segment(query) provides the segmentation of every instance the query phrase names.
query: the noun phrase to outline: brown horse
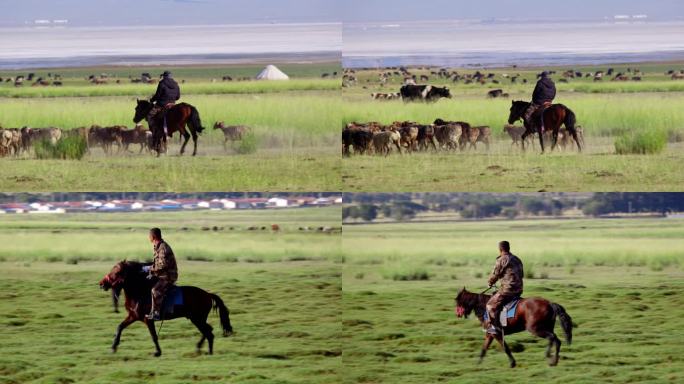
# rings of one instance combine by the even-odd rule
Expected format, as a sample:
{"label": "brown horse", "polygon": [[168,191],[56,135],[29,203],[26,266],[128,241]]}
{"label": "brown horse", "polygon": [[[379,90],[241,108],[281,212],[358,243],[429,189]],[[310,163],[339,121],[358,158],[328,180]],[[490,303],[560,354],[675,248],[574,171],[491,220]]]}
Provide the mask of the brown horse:
{"label": "brown horse", "polygon": [[[124,260],[116,264],[112,269],[99,283],[100,287],[105,290],[110,289],[116,290],[123,289],[125,296],[125,307],[128,312],[127,317],[118,325],[112,346],[112,351],[116,352],[123,330],[135,321],[140,321],[146,324],[156,348],[155,356],[160,356],[161,352],[155,327],[153,320],[145,318],[145,314],[150,313],[151,299],[151,289],[155,281],[146,278],[147,273],[142,271],[142,267],[147,264]],[[202,348],[205,338],[208,342],[209,354],[213,353],[213,329],[206,321],[212,307],[217,310],[219,315],[224,337],[229,336],[233,333],[228,310],[219,296],[207,292],[199,288],[191,286],[183,286],[176,288],[182,290],[183,298],[183,304],[174,306],[173,314],[162,313],[162,320],[168,320],[183,317],[189,318],[203,335],[197,345],[197,352]]]}
{"label": "brown horse", "polygon": [[[555,366],[558,362],[561,343],[554,332],[555,320],[559,318],[561,327],[565,334],[567,343],[571,345],[572,337],[572,320],[561,305],[554,303],[542,298],[526,298],[519,301],[513,318],[507,319],[507,324],[503,329],[504,336],[525,330],[539,337],[550,340],[546,352],[546,357],[550,359],[550,365]],[[484,329],[484,316],[486,309],[486,305],[491,295],[473,293],[468,291],[463,287],[455,298],[456,306],[455,311],[458,318],[468,316],[473,310]],[[479,361],[482,362],[487,350],[494,339],[503,347],[509,359],[510,367],[515,367],[516,363],[507,344],[503,339],[503,335],[486,333],[485,340],[481,352]],[[551,358],[551,348],[555,343],[555,356]]]}
{"label": "brown horse", "polygon": [[[542,111],[544,130],[551,130],[553,134],[552,152],[556,146],[560,127],[564,124],[566,128],[576,142],[578,149],[581,153],[582,148],[575,128],[576,120],[575,113],[562,104],[553,104]],[[512,101],[508,122],[509,124],[513,124],[517,121],[524,118],[525,112],[531,103],[523,101]],[[541,124],[534,124],[524,121],[526,130],[522,135],[522,149],[525,150],[525,140],[528,135],[538,133],[542,153],[544,153],[544,144],[542,126]],[[532,118],[538,118],[538,111],[532,115]]]}
{"label": "brown horse", "polygon": [[[189,140],[192,136],[194,147],[192,156],[195,156],[197,151],[197,142],[198,136],[203,130],[199,114],[195,107],[186,103],[180,103],[173,106],[166,112],[167,132],[170,137],[174,132],[178,132],[185,139],[181,146],[180,153],[182,155]],[[147,120],[152,136],[153,149],[157,152],[157,156],[166,149],[166,134],[163,127],[164,117],[162,112],[157,113],[150,119],[150,113],[155,105],[147,100],[137,100],[137,103],[133,120],[136,124],[145,119]],[[186,130],[186,124],[189,130]]]}

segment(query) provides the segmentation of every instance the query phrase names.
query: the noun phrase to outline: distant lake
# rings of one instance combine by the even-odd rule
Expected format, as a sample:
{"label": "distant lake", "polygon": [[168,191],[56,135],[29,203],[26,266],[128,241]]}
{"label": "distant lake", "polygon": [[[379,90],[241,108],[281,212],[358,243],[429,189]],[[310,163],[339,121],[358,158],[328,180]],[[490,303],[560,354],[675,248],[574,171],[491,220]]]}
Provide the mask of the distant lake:
{"label": "distant lake", "polygon": [[547,22],[433,21],[385,23],[344,23],[343,28],[343,67],[381,67],[405,65],[421,65],[463,67],[494,67],[514,65],[527,66],[586,64],[647,61],[684,60],[684,22],[610,22]]}
{"label": "distant lake", "polygon": [[296,62],[338,60],[342,46],[341,35],[341,23],[321,23],[317,24],[264,24],[150,27],[46,27],[0,28],[0,68],[6,69],[23,68],[84,66],[89,65],[129,65],[229,63],[257,62],[279,59]]}

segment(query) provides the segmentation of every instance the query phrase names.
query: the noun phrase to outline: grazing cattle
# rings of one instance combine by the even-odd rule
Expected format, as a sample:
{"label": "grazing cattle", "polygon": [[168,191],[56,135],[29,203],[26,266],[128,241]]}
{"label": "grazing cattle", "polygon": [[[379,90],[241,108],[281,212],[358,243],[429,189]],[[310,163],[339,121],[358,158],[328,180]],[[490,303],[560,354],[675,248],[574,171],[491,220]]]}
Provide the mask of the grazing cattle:
{"label": "grazing cattle", "polygon": [[97,125],[92,125],[88,131],[88,143],[89,147],[94,146],[101,146],[106,154],[110,153],[112,145],[116,143],[119,148],[119,152],[122,148],[122,131],[126,128],[122,126],[101,127]]}
{"label": "grazing cattle", "polygon": [[375,100],[392,100],[401,98],[399,93],[371,93],[371,98]]}
{"label": "grazing cattle", "polygon": [[234,79],[230,76],[227,75],[222,77],[222,81],[231,81]]}
{"label": "grazing cattle", "polygon": [[401,145],[405,147],[409,152],[417,150],[418,142],[418,135],[419,129],[413,123],[405,122],[400,124],[399,130],[401,137]]}
{"label": "grazing cattle", "polygon": [[434,133],[435,133],[433,125],[417,125],[418,131],[417,141],[418,143],[418,148],[425,150],[431,145],[436,152],[437,148],[434,141]]}
{"label": "grazing cattle", "polygon": [[23,127],[21,130],[22,142],[22,146],[25,150],[29,148],[36,142],[42,140],[47,140],[51,142],[51,144],[55,145],[62,135],[62,131],[58,128],[51,127],[47,128],[35,128]]}
{"label": "grazing cattle", "polygon": [[435,137],[436,138],[440,148],[443,148],[447,150],[454,149],[458,148],[460,139],[462,135],[462,125],[455,123],[451,123],[445,122],[440,119],[436,119],[434,123],[434,127]]}
{"label": "grazing cattle", "polygon": [[629,79],[629,77],[621,73],[619,73],[611,80],[614,81],[628,81]]}
{"label": "grazing cattle", "polygon": [[244,135],[250,132],[250,127],[242,125],[226,126],[223,121],[219,121],[214,124],[214,130],[219,129],[223,132],[224,136],[224,143],[223,141],[224,151],[226,148],[226,144],[229,140],[232,142],[242,140]]}
{"label": "grazing cattle", "polygon": [[54,86],[61,86],[63,85],[62,81],[53,81],[52,84]]}
{"label": "grazing cattle", "polygon": [[128,151],[129,151],[128,147],[132,144],[139,144],[140,148],[139,153],[141,153],[148,145],[147,135],[148,131],[144,129],[143,124],[137,124],[133,129],[129,130],[122,129],[120,132],[121,136],[122,149]]}
{"label": "grazing cattle", "polygon": [[396,147],[399,153],[401,153],[401,149],[400,145],[401,137],[400,133],[393,129],[384,131],[374,133],[372,139],[374,149],[376,153],[381,154],[389,155],[392,144]]}
{"label": "grazing cattle", "polygon": [[[516,145],[520,145],[522,142],[522,134],[526,131],[525,127],[506,124],[503,129],[512,139],[512,146]],[[533,143],[534,141],[531,135],[526,138],[529,142]]]}
{"label": "grazing cattle", "polygon": [[682,72],[678,73],[674,73],[671,75],[671,79],[674,80],[679,80],[684,79],[684,73],[680,73]]}
{"label": "grazing cattle", "polygon": [[11,154],[13,135],[9,130],[0,129],[0,157],[4,157]]}
{"label": "grazing cattle", "polygon": [[508,93],[504,93],[502,89],[496,89],[488,91],[487,96],[489,98],[507,97],[509,96]]}
{"label": "grazing cattle", "polygon": [[349,146],[353,147],[354,152],[358,154],[362,154],[367,152],[370,153],[372,149],[373,132],[369,126],[363,124],[353,123],[349,123],[344,129],[342,133],[343,141],[343,155],[350,155]]}
{"label": "grazing cattle", "polygon": [[271,230],[274,232],[279,232],[280,230],[280,228],[278,224],[271,224]]}
{"label": "grazing cattle", "polygon": [[446,87],[438,87],[430,85],[405,85],[401,87],[400,92],[401,96],[404,101],[408,101],[421,100],[431,102],[443,97],[447,98],[451,98],[450,90]]}

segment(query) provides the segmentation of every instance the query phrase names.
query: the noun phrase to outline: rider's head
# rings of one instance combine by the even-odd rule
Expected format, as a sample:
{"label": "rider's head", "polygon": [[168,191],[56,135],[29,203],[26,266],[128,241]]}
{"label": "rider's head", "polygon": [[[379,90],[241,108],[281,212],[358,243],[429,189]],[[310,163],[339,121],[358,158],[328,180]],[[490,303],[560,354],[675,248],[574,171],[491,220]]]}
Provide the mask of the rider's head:
{"label": "rider's head", "polygon": [[164,71],[161,75],[162,79],[163,78],[171,77],[171,72],[167,70],[168,71]]}
{"label": "rider's head", "polygon": [[156,228],[151,228],[149,232],[149,238],[152,243],[158,242],[162,240],[161,230],[160,229],[155,227]]}
{"label": "rider's head", "polygon": [[510,253],[510,245],[508,241],[502,241],[500,242],[499,243],[499,248],[500,254]]}
{"label": "rider's head", "polygon": [[548,77],[549,73],[548,71],[543,71],[544,72],[541,72],[540,76],[542,77],[540,78],[544,78]]}

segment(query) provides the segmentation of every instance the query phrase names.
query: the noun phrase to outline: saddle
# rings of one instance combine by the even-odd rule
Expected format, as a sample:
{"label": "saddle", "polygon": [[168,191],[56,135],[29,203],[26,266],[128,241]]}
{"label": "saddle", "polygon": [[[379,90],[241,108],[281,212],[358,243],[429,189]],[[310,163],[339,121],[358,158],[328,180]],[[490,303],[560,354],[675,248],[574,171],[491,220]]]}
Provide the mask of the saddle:
{"label": "saddle", "polygon": [[531,118],[532,122],[538,121],[541,126],[541,129],[542,135],[545,131],[543,115],[544,116],[544,111],[553,105],[551,102],[545,102],[545,103],[538,107],[532,115]]}
{"label": "saddle", "polygon": [[162,318],[166,317],[168,315],[172,315],[177,308],[176,307],[184,305],[184,301],[182,288],[175,285],[172,285],[167,291],[162,304],[160,314]]}
{"label": "saddle", "polygon": [[[515,316],[517,305],[520,301],[520,297],[517,297],[505,304],[503,306],[499,312],[499,322],[504,328],[507,324],[507,319]],[[483,318],[487,320],[490,318],[486,310]]]}

